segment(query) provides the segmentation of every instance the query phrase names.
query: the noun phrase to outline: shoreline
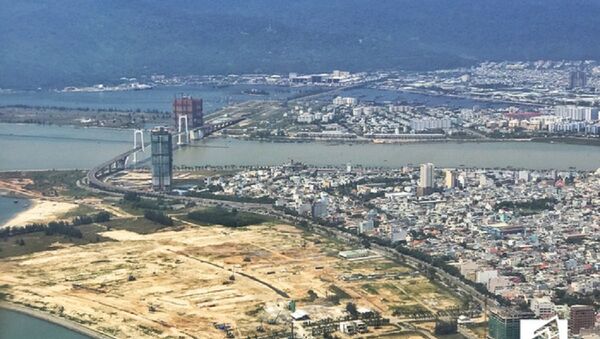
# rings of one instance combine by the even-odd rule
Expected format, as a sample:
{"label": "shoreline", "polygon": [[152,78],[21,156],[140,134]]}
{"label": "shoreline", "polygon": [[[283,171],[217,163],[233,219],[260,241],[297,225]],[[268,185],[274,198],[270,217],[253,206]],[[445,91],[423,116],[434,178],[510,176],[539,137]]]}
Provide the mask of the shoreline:
{"label": "shoreline", "polygon": [[21,305],[5,301],[0,301],[0,309],[2,309],[18,313],[44,321],[88,337],[92,339],[109,339],[113,338],[86,327],[73,321],[63,318]]}
{"label": "shoreline", "polygon": [[297,143],[301,144],[306,143],[343,144],[362,144],[385,145],[429,144],[450,143],[454,143],[458,144],[465,143],[496,143],[500,142],[521,143],[558,144],[568,145],[594,146],[600,146],[600,138],[590,139],[566,138],[559,138],[553,137],[545,138],[539,137],[517,138],[458,138],[454,139],[450,138],[431,139],[427,140],[401,139],[333,139],[307,138],[292,138],[288,137],[272,138],[260,138],[230,135],[221,135],[217,136],[211,136],[203,140],[209,140],[213,138],[231,139],[235,140],[261,142],[276,143]]}
{"label": "shoreline", "polygon": [[25,209],[16,213],[4,223],[0,224],[0,228],[11,227],[21,227],[38,222],[46,222],[54,220],[59,220],[61,215],[65,214],[78,207],[76,204],[66,202],[50,200],[43,200],[38,198],[30,197],[28,199],[29,206]]}
{"label": "shoreline", "polygon": [[[587,146],[600,146],[600,138],[588,138],[551,136],[545,137],[533,136],[521,138],[459,138],[455,139],[449,138],[444,138],[424,140],[412,139],[365,139],[361,138],[351,139],[301,138],[288,137],[268,138],[253,137],[233,135],[215,135],[199,140],[207,140],[211,138],[222,138],[238,140],[278,143],[308,143],[315,142],[345,144],[393,144],[397,145],[412,144],[462,143],[514,142],[548,143]],[[0,124],[30,125],[66,127],[80,129],[99,129],[119,131],[123,131],[134,130],[129,127],[115,127],[87,126],[69,123],[63,124],[45,124],[21,122],[16,122],[0,121]],[[69,168],[60,168],[59,170],[69,170]],[[383,142],[378,142],[375,140],[383,140]]]}

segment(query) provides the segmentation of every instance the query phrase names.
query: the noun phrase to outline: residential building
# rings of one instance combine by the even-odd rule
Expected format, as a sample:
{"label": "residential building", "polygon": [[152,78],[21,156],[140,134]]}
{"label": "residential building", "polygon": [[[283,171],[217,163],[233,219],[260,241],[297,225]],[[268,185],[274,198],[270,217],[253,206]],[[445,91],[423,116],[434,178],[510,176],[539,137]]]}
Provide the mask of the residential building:
{"label": "residential building", "polygon": [[569,325],[571,334],[579,334],[581,329],[587,329],[595,327],[595,310],[593,306],[587,305],[573,305],[570,309],[570,318]]}

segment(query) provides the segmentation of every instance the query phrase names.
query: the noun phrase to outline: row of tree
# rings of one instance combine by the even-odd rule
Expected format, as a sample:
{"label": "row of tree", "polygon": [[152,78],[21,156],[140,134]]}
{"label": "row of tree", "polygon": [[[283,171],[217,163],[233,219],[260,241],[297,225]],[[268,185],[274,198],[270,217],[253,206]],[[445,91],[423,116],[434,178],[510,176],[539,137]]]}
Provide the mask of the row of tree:
{"label": "row of tree", "polygon": [[106,222],[110,220],[111,216],[108,212],[103,211],[96,214],[77,216],[70,222],[66,221],[52,221],[46,224],[42,223],[35,223],[20,227],[8,227],[0,229],[0,237],[5,238],[12,236],[22,235],[39,232],[43,232],[47,235],[54,235],[59,234],[76,238],[82,238],[84,234],[75,226],[90,224],[96,222]]}
{"label": "row of tree", "polygon": [[76,217],[72,219],[72,225],[75,226],[83,225],[102,222],[106,222],[110,221],[111,215],[109,212],[103,211],[93,215],[88,215],[76,216]]}

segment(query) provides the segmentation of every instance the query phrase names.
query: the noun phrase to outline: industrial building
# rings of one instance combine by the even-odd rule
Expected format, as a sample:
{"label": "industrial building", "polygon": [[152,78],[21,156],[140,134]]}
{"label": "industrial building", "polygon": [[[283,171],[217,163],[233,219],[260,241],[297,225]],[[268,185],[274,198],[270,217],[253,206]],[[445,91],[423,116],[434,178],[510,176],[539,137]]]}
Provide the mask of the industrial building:
{"label": "industrial building", "polygon": [[204,122],[203,111],[203,103],[202,99],[194,99],[193,97],[183,95],[176,98],[173,102],[173,117],[175,121],[175,126],[179,127],[180,122],[183,117],[187,120],[188,128],[191,129],[203,126]]}
{"label": "industrial building", "polygon": [[173,156],[172,135],[167,129],[163,127],[152,129],[151,134],[151,155],[152,177],[152,186],[155,191],[168,191],[171,189],[172,179]]}

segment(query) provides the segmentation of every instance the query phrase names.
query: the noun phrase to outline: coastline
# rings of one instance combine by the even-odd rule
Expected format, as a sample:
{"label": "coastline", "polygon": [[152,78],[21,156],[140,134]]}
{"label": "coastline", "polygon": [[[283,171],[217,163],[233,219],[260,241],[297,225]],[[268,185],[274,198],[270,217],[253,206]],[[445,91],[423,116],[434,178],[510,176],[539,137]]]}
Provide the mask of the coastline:
{"label": "coastline", "polygon": [[88,337],[92,339],[109,339],[113,338],[89,328],[75,322],[46,313],[41,311],[5,301],[0,301],[0,309],[3,309],[19,313],[56,325]]}
{"label": "coastline", "polygon": [[24,210],[17,213],[4,223],[0,224],[0,228],[12,226],[23,226],[37,222],[46,222],[58,219],[59,216],[68,212],[77,207],[77,205],[70,203],[55,201],[37,199],[37,198],[28,197],[29,206]]}

